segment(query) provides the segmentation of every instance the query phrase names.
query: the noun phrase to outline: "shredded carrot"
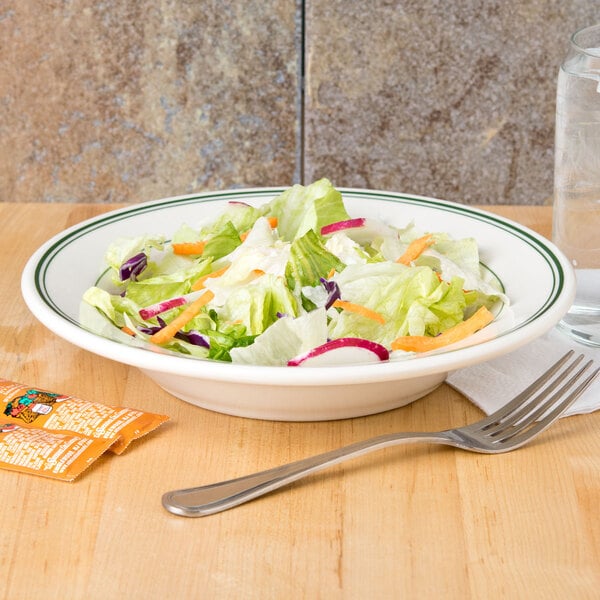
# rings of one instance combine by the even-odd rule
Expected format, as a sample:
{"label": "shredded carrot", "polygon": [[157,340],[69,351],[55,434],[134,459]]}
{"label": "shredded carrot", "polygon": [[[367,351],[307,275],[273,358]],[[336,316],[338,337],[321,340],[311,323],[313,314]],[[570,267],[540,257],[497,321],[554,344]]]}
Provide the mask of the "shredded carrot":
{"label": "shredded carrot", "polygon": [[332,278],[334,276],[336,272],[335,268],[332,268],[328,274],[326,278],[328,280]]}
{"label": "shredded carrot", "polygon": [[173,338],[179,330],[198,314],[203,306],[204,306],[214,298],[214,294],[208,290],[187,306],[185,310],[164,327],[155,333],[150,337],[150,341],[156,344],[161,344],[166,342]]}
{"label": "shredded carrot", "polygon": [[494,319],[493,315],[486,307],[482,306],[471,317],[449,329],[434,337],[424,336],[402,336],[395,339],[391,344],[392,350],[400,350],[418,352],[423,352],[437,349],[444,346],[457,342],[471,335],[484,327]]}
{"label": "shredded carrot", "polygon": [[264,275],[265,275],[265,272],[263,270],[259,269],[255,269],[251,271],[250,276],[251,274],[251,279],[255,279]]}
{"label": "shredded carrot", "polygon": [[[276,217],[268,217],[267,220],[271,229],[273,229],[277,227],[278,223],[278,218]],[[247,237],[250,231],[246,231],[240,234],[240,239],[243,243]]]}
{"label": "shredded carrot", "polygon": [[333,302],[332,306],[345,310],[359,314],[365,317],[376,321],[382,324],[386,323],[383,315],[364,306],[350,302],[337,299]]}
{"label": "shredded carrot", "polygon": [[202,241],[198,241],[196,242],[191,242],[173,243],[172,247],[174,254],[181,255],[187,255],[202,254],[205,248],[206,242]]}
{"label": "shredded carrot", "polygon": [[134,331],[130,328],[126,326],[122,326],[124,327],[121,327],[121,331],[122,331],[128,335],[133,336],[135,336],[136,335]]}
{"label": "shredded carrot", "polygon": [[407,248],[404,253],[396,262],[409,266],[412,261],[417,259],[422,253],[425,250],[434,243],[432,234],[430,233],[412,241]]}
{"label": "shredded carrot", "polygon": [[191,291],[197,291],[204,288],[204,284],[207,279],[219,277],[226,272],[230,265],[227,266],[202,276],[197,280],[194,283],[191,287]]}

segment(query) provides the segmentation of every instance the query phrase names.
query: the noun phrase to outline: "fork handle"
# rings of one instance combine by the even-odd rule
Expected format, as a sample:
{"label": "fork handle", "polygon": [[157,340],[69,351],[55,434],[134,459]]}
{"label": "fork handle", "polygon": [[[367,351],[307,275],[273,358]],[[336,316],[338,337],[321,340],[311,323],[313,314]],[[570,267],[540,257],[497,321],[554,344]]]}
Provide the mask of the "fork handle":
{"label": "fork handle", "polygon": [[163,506],[169,511],[180,516],[196,517],[203,516],[226,510],[275,490],[301,478],[339,463],[379,449],[413,441],[448,444],[451,440],[446,432],[428,433],[417,432],[386,434],[355,443],[317,455],[253,474],[234,479],[208,485],[166,492],[162,498]]}

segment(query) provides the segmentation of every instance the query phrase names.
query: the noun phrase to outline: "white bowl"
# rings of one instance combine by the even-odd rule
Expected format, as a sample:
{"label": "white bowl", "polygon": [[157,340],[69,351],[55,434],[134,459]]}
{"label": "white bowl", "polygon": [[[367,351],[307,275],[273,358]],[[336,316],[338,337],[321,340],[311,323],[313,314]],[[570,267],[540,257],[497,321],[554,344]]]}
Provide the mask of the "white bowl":
{"label": "white bowl", "polygon": [[276,420],[308,421],[346,418],[367,415],[403,406],[423,396],[441,384],[449,372],[472,364],[489,360],[526,344],[551,329],[567,311],[573,300],[575,288],[574,274],[569,262],[555,246],[538,234],[512,221],[471,207],[430,198],[386,192],[340,188],[350,216],[374,216],[401,227],[412,221],[424,231],[444,231],[456,238],[472,236],[477,240],[482,261],[502,283],[511,302],[510,307],[502,310],[493,323],[473,336],[465,343],[448,347],[444,350],[399,361],[360,365],[296,368],[239,365],[184,357],[130,345],[96,335],[82,328],[78,321],[80,301],[85,290],[96,282],[103,268],[103,256],[109,243],[117,238],[149,233],[171,234],[183,223],[194,224],[201,219],[221,212],[228,201],[235,200],[257,205],[267,202],[281,192],[283,188],[261,188],[182,196],[134,205],[87,220],[60,233],[41,246],[28,261],[22,276],[22,292],[29,309],[51,331],[77,346],[112,360],[137,367],[174,396],[204,408],[237,416]]}

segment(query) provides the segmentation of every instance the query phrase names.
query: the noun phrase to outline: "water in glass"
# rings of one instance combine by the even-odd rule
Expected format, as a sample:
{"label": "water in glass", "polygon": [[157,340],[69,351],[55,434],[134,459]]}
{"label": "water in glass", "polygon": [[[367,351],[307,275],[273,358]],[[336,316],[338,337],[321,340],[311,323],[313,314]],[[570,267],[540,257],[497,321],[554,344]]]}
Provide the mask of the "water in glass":
{"label": "water in glass", "polygon": [[591,345],[600,345],[600,25],[579,31],[573,35],[569,52],[560,69],[557,88],[553,239],[557,245],[571,260],[576,270],[578,286],[576,300],[571,310],[560,323],[560,327],[582,342]]}

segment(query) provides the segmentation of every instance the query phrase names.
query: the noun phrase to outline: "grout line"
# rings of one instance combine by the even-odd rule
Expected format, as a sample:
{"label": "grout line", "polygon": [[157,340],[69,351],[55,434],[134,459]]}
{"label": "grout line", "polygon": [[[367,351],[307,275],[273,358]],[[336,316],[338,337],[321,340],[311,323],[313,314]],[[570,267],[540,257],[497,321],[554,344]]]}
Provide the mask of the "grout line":
{"label": "grout line", "polygon": [[296,122],[295,133],[296,137],[295,150],[295,162],[294,183],[304,184],[304,145],[305,125],[304,121],[305,115],[305,62],[306,40],[306,27],[305,0],[296,0],[295,33],[295,42],[297,61],[296,103]]}

